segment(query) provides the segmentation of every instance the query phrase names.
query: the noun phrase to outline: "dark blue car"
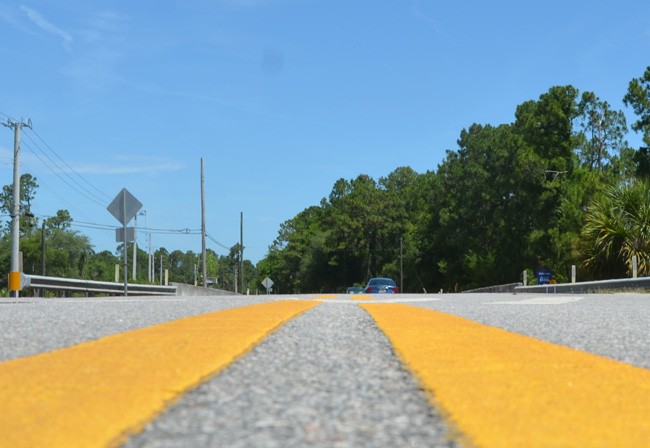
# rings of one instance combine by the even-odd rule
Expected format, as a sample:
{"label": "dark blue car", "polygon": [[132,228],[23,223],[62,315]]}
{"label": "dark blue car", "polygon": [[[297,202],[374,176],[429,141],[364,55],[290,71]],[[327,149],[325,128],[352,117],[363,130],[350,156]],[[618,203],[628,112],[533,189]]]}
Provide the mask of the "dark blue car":
{"label": "dark blue car", "polygon": [[371,278],[366,286],[365,291],[367,293],[398,293],[399,290],[396,284],[392,279],[388,278]]}

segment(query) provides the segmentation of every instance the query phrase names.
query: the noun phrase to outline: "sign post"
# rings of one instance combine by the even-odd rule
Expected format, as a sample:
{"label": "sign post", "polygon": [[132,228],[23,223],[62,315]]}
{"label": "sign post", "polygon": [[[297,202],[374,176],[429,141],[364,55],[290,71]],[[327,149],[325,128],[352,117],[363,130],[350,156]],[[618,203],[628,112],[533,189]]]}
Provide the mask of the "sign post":
{"label": "sign post", "polygon": [[128,297],[128,282],[127,259],[127,224],[137,213],[141,209],[142,205],[125,187],[118,194],[107,208],[108,211],[122,224],[123,228],[124,241],[123,250],[124,284],[124,295]]}

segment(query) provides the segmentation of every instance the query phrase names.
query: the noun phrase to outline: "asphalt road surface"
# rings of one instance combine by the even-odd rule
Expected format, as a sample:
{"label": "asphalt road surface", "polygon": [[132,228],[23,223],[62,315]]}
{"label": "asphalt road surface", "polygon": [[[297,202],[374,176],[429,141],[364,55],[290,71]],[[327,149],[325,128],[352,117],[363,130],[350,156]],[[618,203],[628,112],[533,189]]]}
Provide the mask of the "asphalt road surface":
{"label": "asphalt road surface", "polygon": [[338,295],[43,299],[0,299],[0,416],[0,446],[253,447],[319,446],[324,447],[580,446],[650,446],[650,295],[636,294],[545,295],[539,294],[469,294],[401,295]]}

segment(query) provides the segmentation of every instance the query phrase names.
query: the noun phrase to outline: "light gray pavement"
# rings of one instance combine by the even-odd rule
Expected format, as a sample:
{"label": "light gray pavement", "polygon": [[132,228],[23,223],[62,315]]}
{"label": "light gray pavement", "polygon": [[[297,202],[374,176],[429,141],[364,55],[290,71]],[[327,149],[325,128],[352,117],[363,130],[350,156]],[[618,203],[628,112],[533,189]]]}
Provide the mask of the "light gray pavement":
{"label": "light gray pavement", "polygon": [[269,298],[265,296],[237,297],[230,296],[212,297],[125,297],[46,299],[23,298],[17,299],[0,299],[0,361],[27,356],[56,349],[118,333],[190,316],[257,303],[267,300],[276,300],[280,297]]}
{"label": "light gray pavement", "polygon": [[[189,393],[126,445],[132,447],[245,446],[450,446],[446,429],[411,376],[404,370],[386,339],[367,314],[346,296],[341,295],[291,321],[270,336],[251,352],[214,378]],[[401,294],[397,296],[376,296],[372,302],[395,302],[449,313],[544,340],[591,352],[650,369],[650,294],[543,295],[539,294],[470,294],[414,295]],[[299,296],[271,296],[190,298],[12,299],[0,299],[0,360],[32,355],[112,334],[188,316],[271,300],[288,299],[296,300],[313,299],[311,295]]]}
{"label": "light gray pavement", "polygon": [[440,300],[411,302],[412,305],[445,312],[486,324],[554,343],[585,351],[650,369],[650,294],[589,294],[585,295],[555,294],[468,294],[440,295]]}

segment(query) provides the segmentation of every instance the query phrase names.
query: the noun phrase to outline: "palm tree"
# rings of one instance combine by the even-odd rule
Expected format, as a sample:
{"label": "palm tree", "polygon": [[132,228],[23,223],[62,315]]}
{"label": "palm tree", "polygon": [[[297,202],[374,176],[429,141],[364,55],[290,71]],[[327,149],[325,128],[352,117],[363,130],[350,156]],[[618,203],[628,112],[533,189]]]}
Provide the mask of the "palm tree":
{"label": "palm tree", "polygon": [[627,276],[632,269],[632,261],[633,255],[637,257],[639,275],[650,275],[650,182],[639,180],[632,184],[612,188],[595,199],[587,210],[582,236],[586,257],[583,264],[592,274],[613,278]]}

